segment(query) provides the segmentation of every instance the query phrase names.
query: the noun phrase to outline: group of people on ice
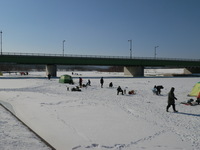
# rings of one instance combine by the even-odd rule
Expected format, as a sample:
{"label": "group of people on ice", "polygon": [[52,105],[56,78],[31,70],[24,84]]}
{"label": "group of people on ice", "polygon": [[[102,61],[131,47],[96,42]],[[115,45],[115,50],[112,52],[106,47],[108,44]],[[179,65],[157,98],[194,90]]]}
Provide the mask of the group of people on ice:
{"label": "group of people on ice", "polygon": [[[120,92],[122,95],[126,94],[126,89],[122,90],[123,89],[119,86],[118,86],[117,90],[117,94],[118,96]],[[100,80],[101,88],[103,88],[104,81],[103,76]],[[129,94],[135,94],[134,90],[132,90],[127,93]],[[109,84],[110,89],[111,88],[113,87],[113,83],[111,81]]]}
{"label": "group of people on ice", "polygon": [[[175,89],[173,86],[168,94],[168,104],[166,108],[167,113],[168,111],[168,109],[172,106],[174,112],[178,112],[175,107],[175,100],[177,100],[177,98],[176,98],[174,93]],[[199,105],[200,103],[200,91],[199,93],[196,100],[192,99],[190,99],[186,102],[181,102],[181,104],[189,105],[192,106]],[[154,94],[159,95],[161,94],[161,89],[165,88],[161,85],[157,86],[155,85],[153,89],[152,90]]]}
{"label": "group of people on ice", "polygon": [[85,84],[81,83],[83,82],[83,80],[80,76],[79,79],[79,84],[80,88],[83,87],[91,86],[91,82],[88,78],[88,82]]}
{"label": "group of people on ice", "polygon": [[[118,96],[120,92],[122,95],[126,94],[126,87],[123,91],[122,89],[119,85],[117,89],[117,94]],[[129,95],[134,95],[135,93],[135,91],[133,90],[131,90],[129,91],[128,92]]]}
{"label": "group of people on ice", "polygon": [[[168,94],[168,99],[167,103],[168,101],[166,108],[167,113],[169,109],[172,105],[172,108],[174,112],[179,112],[176,109],[175,104],[175,100],[177,100],[177,98],[176,98],[174,93],[175,89],[176,88],[172,87]],[[81,77],[79,77],[79,87],[73,88],[72,92],[73,91],[81,91],[80,88],[83,87],[91,86],[91,82],[88,78],[88,82],[85,84],[83,84],[83,81]],[[157,95],[161,95],[161,89],[165,89],[164,88],[162,85],[155,85],[153,89],[152,88],[153,94]],[[195,101],[192,99],[188,100],[188,102],[183,104],[195,105],[194,104],[194,103],[196,104],[200,104],[200,94],[199,92],[199,96],[198,96],[196,101]],[[121,94],[122,95],[126,94],[126,88],[123,90],[120,85],[119,87],[118,85],[117,90],[117,95]],[[102,89],[104,84],[104,79],[102,76],[100,79],[100,85]],[[129,96],[131,94],[135,94],[135,91],[133,90],[129,91],[128,92]],[[113,83],[111,81],[109,84],[110,89],[111,88],[113,87]]]}
{"label": "group of people on ice", "polygon": [[[173,86],[168,94],[168,104],[166,108],[167,113],[170,106],[172,106],[172,107],[174,111],[174,112],[178,112],[175,107],[175,100],[177,100],[177,99],[174,94],[174,92],[175,88]],[[186,102],[181,102],[181,104],[184,104],[192,106],[199,105],[200,103],[200,91],[199,93],[196,100],[191,99]]]}
{"label": "group of people on ice", "polygon": [[[178,112],[175,107],[175,100],[177,100],[177,98],[176,98],[174,93],[175,89],[173,86],[168,94],[168,102],[167,100],[168,103],[166,109],[166,110],[168,113],[168,109],[172,106],[174,112]],[[152,88],[153,94],[157,95],[161,95],[161,89],[163,89],[165,88],[161,85],[156,86],[156,84],[153,89]]]}
{"label": "group of people on ice", "polygon": [[[80,91],[82,90],[80,88],[84,87],[91,86],[91,82],[88,78],[88,82],[85,84],[83,84],[83,80],[80,76],[79,79],[79,86],[77,87],[72,88],[71,91]],[[119,86],[118,86],[117,90],[117,94],[118,96],[121,92],[121,96],[122,95],[126,94],[126,90],[127,86],[123,91],[122,88]],[[104,79],[102,76],[100,79],[100,85],[102,89],[104,84]],[[133,90],[129,91],[128,92],[129,95],[135,94],[135,91]],[[109,84],[109,88],[112,88],[113,87],[113,83],[111,81]]]}
{"label": "group of people on ice", "polygon": [[[166,109],[167,113],[168,111],[168,109],[172,106],[174,112],[178,112],[175,107],[175,100],[177,100],[177,98],[176,98],[174,93],[175,89],[173,86],[168,94],[168,103]],[[165,88],[161,85],[156,86],[156,84],[153,89],[152,88],[153,94],[157,95],[161,95],[161,89],[163,89]]]}

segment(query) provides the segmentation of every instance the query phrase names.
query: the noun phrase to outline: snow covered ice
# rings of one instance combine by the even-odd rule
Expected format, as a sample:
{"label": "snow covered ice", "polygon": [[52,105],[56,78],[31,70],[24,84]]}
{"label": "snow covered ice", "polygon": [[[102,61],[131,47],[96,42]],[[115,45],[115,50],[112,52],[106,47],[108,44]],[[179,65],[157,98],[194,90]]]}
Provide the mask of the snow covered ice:
{"label": "snow covered ice", "polygon": [[[87,150],[92,149],[97,150],[141,150],[145,149],[150,150],[175,150],[179,149],[190,150],[195,150],[200,149],[200,105],[194,106],[187,106],[179,103],[192,98],[187,96],[191,90],[195,83],[199,82],[199,78],[195,77],[179,78],[164,77],[150,78],[146,77],[142,78],[123,78],[123,73],[82,72],[79,72],[83,78],[83,83],[90,79],[91,85],[86,88],[82,88],[80,92],[75,92],[67,91],[67,87],[71,88],[78,85],[78,79],[79,75],[74,75],[75,85],[63,84],[59,83],[57,78],[47,79],[44,72],[29,72],[30,76],[10,75],[5,75],[0,78],[0,93],[1,101],[32,129],[58,150]],[[176,102],[176,107],[179,113],[173,113],[172,107],[166,113],[167,99],[167,95],[171,88],[175,86],[175,95],[178,99]],[[116,90],[119,85],[127,91],[133,90],[137,93],[134,95],[118,95]],[[153,95],[152,89],[156,85],[163,85],[165,89],[162,89],[161,96]],[[8,148],[4,147],[4,143],[0,142],[0,146],[4,149],[13,149],[15,143],[10,143]],[[1,140],[6,137],[5,128],[1,128],[0,134]],[[104,87],[100,88],[100,77],[104,77]],[[10,131],[11,137],[15,137],[20,133]],[[58,72],[58,76],[65,74],[71,75],[71,72]],[[109,88],[108,86],[111,81],[115,87]],[[42,145],[35,149],[42,149],[44,145]],[[0,127],[4,124],[1,120]],[[32,149],[27,144],[27,149]],[[19,141],[25,141],[22,137]],[[86,76],[91,78],[84,78]]]}
{"label": "snow covered ice", "polygon": [[7,111],[1,106],[0,107],[0,118],[1,116],[0,125],[0,149],[3,150],[28,150],[26,149],[33,150],[50,150],[50,148],[45,145],[42,141],[31,132],[20,122],[15,118]]}

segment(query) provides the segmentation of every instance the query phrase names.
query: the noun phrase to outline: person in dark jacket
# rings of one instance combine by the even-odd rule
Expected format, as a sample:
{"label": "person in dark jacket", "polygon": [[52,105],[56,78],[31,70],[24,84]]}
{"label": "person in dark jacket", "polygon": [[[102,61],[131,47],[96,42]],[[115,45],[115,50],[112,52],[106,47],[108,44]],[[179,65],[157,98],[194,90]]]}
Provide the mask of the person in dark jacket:
{"label": "person in dark jacket", "polygon": [[113,87],[113,83],[111,82],[110,81],[109,87],[112,88]]}
{"label": "person in dark jacket", "polygon": [[117,94],[118,96],[121,91],[122,96],[123,94],[124,96],[123,91],[120,86],[118,86],[117,90]]}
{"label": "person in dark jacket", "polygon": [[82,87],[82,79],[83,78],[79,77],[79,86]]}
{"label": "person in dark jacket", "polygon": [[88,78],[88,85],[91,86],[91,82]]}
{"label": "person in dark jacket", "polygon": [[157,91],[156,94],[156,95],[160,95],[161,93],[161,89],[165,88],[161,85],[158,86],[156,86]]}
{"label": "person in dark jacket", "polygon": [[50,81],[51,78],[51,74],[48,74],[48,78]]}
{"label": "person in dark jacket", "polygon": [[174,94],[174,92],[175,88],[173,87],[172,87],[168,95],[168,104],[166,108],[167,113],[169,108],[171,105],[172,105],[174,112],[178,112],[175,107],[175,100],[177,100],[177,99]]}
{"label": "person in dark jacket", "polygon": [[104,81],[103,76],[100,80],[101,88],[103,88]]}

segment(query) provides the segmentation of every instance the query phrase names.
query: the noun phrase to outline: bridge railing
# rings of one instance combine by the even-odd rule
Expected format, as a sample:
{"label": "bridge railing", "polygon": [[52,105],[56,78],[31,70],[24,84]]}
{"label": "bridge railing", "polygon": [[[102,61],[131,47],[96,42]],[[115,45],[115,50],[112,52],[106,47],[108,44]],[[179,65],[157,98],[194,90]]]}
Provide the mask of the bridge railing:
{"label": "bridge railing", "polygon": [[152,60],[166,60],[183,61],[200,61],[200,59],[195,59],[179,58],[171,58],[155,57],[157,58],[153,57],[134,57],[130,58],[130,56],[112,56],[96,55],[83,55],[67,54],[55,54],[39,53],[25,53],[9,52],[3,52],[2,55],[6,55],[23,56],[42,56],[59,57],[72,57],[89,58],[102,58],[119,59],[135,59]]}

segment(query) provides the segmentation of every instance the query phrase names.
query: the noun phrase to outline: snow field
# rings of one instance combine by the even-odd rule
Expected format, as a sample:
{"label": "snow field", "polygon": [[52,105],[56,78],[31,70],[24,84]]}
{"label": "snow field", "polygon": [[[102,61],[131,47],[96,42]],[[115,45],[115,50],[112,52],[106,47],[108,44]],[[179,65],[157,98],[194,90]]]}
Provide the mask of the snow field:
{"label": "snow field", "polygon": [[[76,85],[62,84],[58,83],[58,78],[52,78],[50,81],[44,78],[40,78],[34,74],[34,78],[15,78],[11,79],[6,77],[1,77],[0,94],[4,101],[12,105],[12,108],[16,115],[25,122],[35,131],[46,140],[59,150],[71,149],[76,150],[98,149],[107,150],[112,150],[119,149],[123,150],[144,149],[152,150],[161,149],[166,150],[185,149],[187,150],[200,149],[199,139],[200,133],[198,129],[200,125],[200,121],[199,106],[186,106],[179,103],[190,98],[186,96],[190,91],[195,83],[199,81],[199,78],[106,78],[106,76],[117,76],[117,73],[113,74],[92,72],[87,73],[81,72],[82,76],[97,76],[97,78],[90,78],[92,87],[82,88],[82,92],[75,92],[67,91],[67,87],[72,87],[78,85],[78,75],[74,80]],[[178,99],[176,106],[179,113],[173,113],[171,107],[168,114],[166,111],[167,99],[167,94],[172,87],[175,87],[175,94]],[[118,95],[116,90],[119,85],[124,89],[137,91],[135,95]],[[152,89],[155,85],[163,85],[164,87],[160,96],[153,95]],[[105,77],[104,80],[104,87],[101,89],[99,81],[101,76]],[[113,82],[114,88],[108,88],[109,82]],[[83,83],[87,82],[88,79],[83,78]]]}

